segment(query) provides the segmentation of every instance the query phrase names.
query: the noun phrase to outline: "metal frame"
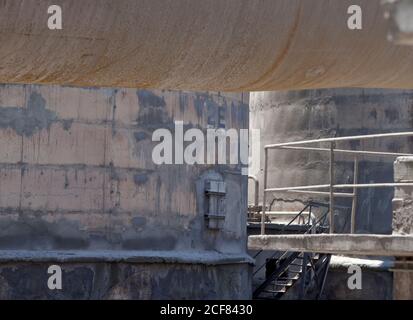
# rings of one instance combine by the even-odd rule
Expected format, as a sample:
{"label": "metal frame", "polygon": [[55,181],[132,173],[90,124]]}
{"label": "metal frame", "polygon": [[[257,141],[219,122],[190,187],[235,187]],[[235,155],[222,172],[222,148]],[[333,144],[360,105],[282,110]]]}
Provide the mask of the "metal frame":
{"label": "metal frame", "polygon": [[254,181],[254,206],[257,207],[259,206],[259,181],[257,177],[252,175],[249,175],[248,178],[249,179]]}
{"label": "metal frame", "polygon": [[[355,233],[355,226],[357,199],[357,190],[360,188],[373,188],[390,187],[413,186],[413,183],[378,183],[358,184],[359,160],[359,156],[379,156],[388,157],[413,156],[413,154],[405,153],[398,153],[375,151],[336,149],[337,142],[386,138],[395,137],[413,137],[413,132],[398,132],[396,133],[389,133],[365,135],[317,139],[274,144],[264,146],[264,176],[263,203],[261,221],[261,234],[265,236],[266,214],[266,206],[267,194],[271,192],[290,192],[311,194],[318,195],[328,195],[330,199],[329,211],[330,233],[334,233],[334,200],[338,197],[350,197],[354,200],[352,201],[351,224],[351,233]],[[268,188],[268,152],[273,149],[300,150],[323,152],[329,152],[330,156],[329,163],[329,184],[321,185],[300,186],[277,188]],[[335,184],[335,153],[350,154],[354,155],[354,177],[353,184]],[[303,147],[303,145],[314,144],[317,143],[328,143],[330,148],[320,147]],[[348,188],[353,190],[352,193],[334,192],[338,188],[344,189]],[[322,191],[318,191],[318,189],[329,189],[328,192]]]}
{"label": "metal frame", "polygon": [[[289,251],[281,252],[276,251],[262,264],[253,271],[253,276],[256,276],[267,264],[267,260],[276,260],[281,261],[280,266],[273,271],[254,291],[253,298],[258,299],[263,292],[269,293],[266,289],[272,284],[276,285],[277,280],[284,274],[297,259],[302,259],[302,271],[301,276],[296,280],[300,279],[300,297],[304,297],[308,288],[306,281],[311,270],[314,274],[318,292],[318,297],[321,296],[327,274],[330,254],[320,254],[320,261],[314,264],[312,253],[300,252],[293,252]],[[308,213],[308,218],[305,224],[306,228],[304,234],[311,234],[322,233],[327,230],[326,222],[329,211],[328,205],[310,201],[305,206],[288,224],[284,226],[283,231],[296,220],[302,218],[305,213]],[[321,216],[317,219],[312,213],[314,208],[322,208]],[[273,291],[273,298],[278,298],[282,296],[282,292]],[[264,252],[264,250],[259,250],[254,259]],[[311,283],[313,278],[309,277]],[[288,290],[287,285],[284,290]],[[310,267],[307,266],[309,262]]]}

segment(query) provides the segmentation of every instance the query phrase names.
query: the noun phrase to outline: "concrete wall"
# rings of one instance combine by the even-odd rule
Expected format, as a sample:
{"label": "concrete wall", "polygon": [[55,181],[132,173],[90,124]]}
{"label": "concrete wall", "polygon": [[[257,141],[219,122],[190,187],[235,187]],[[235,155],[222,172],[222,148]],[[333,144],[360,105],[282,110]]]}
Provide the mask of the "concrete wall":
{"label": "concrete wall", "polygon": [[[330,266],[327,277],[323,293],[319,298],[321,300],[392,300],[393,294],[393,275],[390,271],[365,269],[362,270],[362,288],[351,290],[348,286],[348,278],[352,275],[347,273],[347,268]],[[300,280],[288,292],[282,299],[285,300],[297,300],[300,296]],[[309,300],[316,300],[320,292],[315,288],[310,288],[304,299]]]}
{"label": "concrete wall", "polygon": [[63,270],[62,277],[62,290],[49,290],[47,284],[49,275],[47,271],[47,263],[21,262],[17,263],[1,263],[0,268],[0,299],[45,299],[49,300],[74,299],[163,299],[173,300],[178,299],[246,299],[250,297],[251,286],[249,270],[242,264],[205,265],[198,263],[185,264],[177,263],[128,263],[120,262],[116,263],[100,262],[68,262],[59,264]]}
{"label": "concrete wall", "polygon": [[[387,132],[410,131],[413,123],[413,92],[397,90],[352,89],[336,89],[332,90],[320,90],[252,93],[250,107],[251,111],[250,128],[261,129],[261,149],[266,144],[327,137],[334,137]],[[321,154],[316,152],[298,151],[273,150],[269,152],[269,175],[268,182],[270,187],[293,186],[328,183],[328,153]],[[359,193],[359,198],[356,222],[356,231],[360,233],[391,233],[392,210],[391,205],[393,194],[392,189],[361,189]],[[360,160],[359,183],[388,182],[393,180],[393,159],[362,157]],[[343,148],[400,152],[411,152],[413,148],[412,139],[397,139],[372,140],[361,142],[341,143],[336,146]],[[351,183],[353,179],[353,158],[336,155],[336,183]],[[272,210],[293,210],[302,209],[301,201],[309,198],[304,196],[278,194],[274,197],[282,201],[276,203]],[[263,151],[259,160],[254,161],[252,173],[259,177],[261,189],[260,199],[262,199],[263,173]],[[349,209],[335,219],[340,231],[349,231]],[[337,204],[350,205],[349,201],[338,200]],[[250,198],[250,203],[254,200]]]}
{"label": "concrete wall", "polygon": [[[395,194],[393,202],[393,234],[400,235],[409,235],[413,234],[413,218],[412,214],[413,206],[413,187],[397,187],[395,190]],[[395,170],[395,182],[402,183],[413,183],[413,157],[400,157],[394,162]]]}
{"label": "concrete wall", "polygon": [[[152,160],[152,149],[156,143],[151,141],[152,133],[156,128],[174,128],[174,121],[183,120],[185,128],[225,127],[230,128],[248,128],[248,95],[242,94],[197,93],[124,89],[95,89],[52,86],[1,85],[0,93],[0,250],[39,250],[39,256],[46,250],[124,250],[155,250],[172,253],[178,257],[184,253],[202,251],[237,256],[239,261],[246,261],[246,212],[247,178],[241,175],[241,166],[155,165]],[[212,172],[222,176],[227,185],[225,222],[222,230],[217,231],[206,229],[203,206],[199,205],[204,196],[202,185],[204,177]],[[7,272],[2,270],[2,282],[11,285],[16,274]],[[193,266],[184,272],[194,273],[201,272]],[[217,290],[216,298],[229,297]],[[201,297],[196,292],[188,291],[191,297]],[[21,271],[24,275],[28,265],[23,265]],[[243,263],[244,271],[248,269],[248,263]],[[249,293],[237,292],[243,297]],[[0,297],[10,297],[7,292]],[[189,283],[195,278],[187,277]],[[155,278],[156,272],[150,271]]]}
{"label": "concrete wall", "polygon": [[386,271],[372,270],[362,269],[362,289],[350,290],[347,285],[348,279],[352,274],[348,274],[347,269],[337,268],[330,268],[327,279],[323,295],[323,299],[330,300],[393,300],[393,276],[392,272]]}
{"label": "concrete wall", "polygon": [[[407,235],[412,236],[413,232],[413,187],[398,187],[395,192],[395,196],[393,202],[393,234],[398,235]],[[400,300],[413,299],[413,261],[412,257],[396,257],[396,266],[394,269],[394,298]],[[395,162],[395,181],[401,183],[413,183],[413,157],[400,157]]]}

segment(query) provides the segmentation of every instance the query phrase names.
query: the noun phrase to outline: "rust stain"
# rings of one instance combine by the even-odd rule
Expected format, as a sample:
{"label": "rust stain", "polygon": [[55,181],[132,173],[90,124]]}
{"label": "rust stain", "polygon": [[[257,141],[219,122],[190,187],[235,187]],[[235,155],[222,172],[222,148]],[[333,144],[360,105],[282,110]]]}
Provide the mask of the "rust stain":
{"label": "rust stain", "polygon": [[[289,33],[288,38],[286,45],[280,54],[276,59],[269,69],[258,79],[243,86],[236,90],[246,91],[251,90],[252,87],[256,85],[270,77],[280,65],[287,55],[291,47],[294,38],[298,30],[299,23],[301,19],[302,11],[302,3],[300,2],[294,21],[293,25]],[[262,84],[265,85],[266,83]]]}
{"label": "rust stain", "polygon": [[[98,38],[75,35],[63,34],[56,34],[48,33],[47,37],[50,38],[56,38],[64,40],[70,39],[69,40],[75,39],[73,40],[99,41],[107,41],[105,38],[97,37]],[[32,33],[24,32],[26,33],[11,31],[13,30],[6,30],[8,29],[0,31],[0,34],[3,34],[8,36],[11,35],[29,37],[44,37],[44,33]]]}

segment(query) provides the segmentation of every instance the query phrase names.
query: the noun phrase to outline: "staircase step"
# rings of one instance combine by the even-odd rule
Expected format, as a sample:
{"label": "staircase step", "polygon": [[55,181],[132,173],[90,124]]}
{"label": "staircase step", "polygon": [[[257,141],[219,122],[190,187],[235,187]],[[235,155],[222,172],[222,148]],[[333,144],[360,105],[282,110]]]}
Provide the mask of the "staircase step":
{"label": "staircase step", "polygon": [[290,280],[297,280],[299,279],[299,275],[298,274],[294,276],[281,277],[277,279],[280,280],[287,280],[285,281]]}
{"label": "staircase step", "polygon": [[298,269],[300,270],[295,270],[289,269],[289,272],[287,273],[292,274],[301,274],[302,272],[302,268]]}
{"label": "staircase step", "polygon": [[[295,266],[302,267],[302,264],[299,264],[291,263],[290,266]],[[310,261],[308,264],[307,262],[307,266],[310,267],[311,265]]]}
{"label": "staircase step", "polygon": [[[297,258],[293,261],[293,263],[297,263],[301,264],[300,263],[302,264],[303,258]],[[312,257],[311,260],[316,261],[317,261],[321,258],[317,256],[318,257]]]}
{"label": "staircase step", "polygon": [[293,281],[291,280],[287,281],[289,282],[283,281],[279,281],[278,278],[275,282],[275,286],[282,287],[292,287],[293,285]]}
{"label": "staircase step", "polygon": [[287,292],[286,291],[285,287],[284,289],[274,290],[264,290],[261,292],[265,293],[276,294],[283,293]]}
{"label": "staircase step", "polygon": [[288,266],[290,267],[294,267],[297,268],[298,267],[302,267],[303,263],[292,263]]}
{"label": "staircase step", "polygon": [[299,263],[295,264],[297,263],[291,263],[290,266],[297,266],[301,267],[302,265],[302,263],[298,264]]}

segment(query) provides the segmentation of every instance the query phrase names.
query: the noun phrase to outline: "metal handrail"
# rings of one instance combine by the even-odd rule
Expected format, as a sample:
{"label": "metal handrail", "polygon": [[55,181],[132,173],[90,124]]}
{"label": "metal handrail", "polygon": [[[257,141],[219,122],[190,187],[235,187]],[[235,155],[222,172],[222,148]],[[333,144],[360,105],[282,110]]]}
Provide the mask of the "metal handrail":
{"label": "metal handrail", "polygon": [[[384,187],[410,186],[413,186],[413,183],[409,183],[380,183],[358,184],[334,184],[333,187],[336,188],[343,188],[341,189],[350,188],[368,188],[373,187],[377,188]],[[297,191],[303,191],[315,189],[323,189],[330,188],[329,183],[324,185],[316,185],[304,186],[290,187],[274,188],[270,188],[264,190],[268,192]],[[354,194],[339,193],[335,193],[338,195],[342,194],[347,195],[352,195]]]}
{"label": "metal handrail", "polygon": [[[327,211],[323,213],[320,218],[315,220],[312,224],[310,219],[307,224],[304,224],[309,227],[304,234],[308,234],[313,231],[313,229],[317,230],[319,226],[323,227],[325,223],[325,218],[326,218],[329,211],[330,210],[325,210]],[[323,204],[318,204],[320,203],[310,201],[285,227],[281,230],[285,232],[285,228],[293,223],[297,218],[303,214],[307,208],[310,208],[310,213],[312,207],[326,206]],[[253,272],[253,275],[257,274],[265,265],[267,263],[264,263]],[[278,259],[283,259],[286,255],[290,253],[290,251],[284,251]],[[258,250],[260,251],[256,253],[253,258],[255,259],[265,250]],[[279,252],[275,252],[269,259],[273,259],[278,253]],[[324,221],[321,223],[322,219]]]}
{"label": "metal handrail", "polygon": [[259,181],[257,177],[253,175],[248,175],[248,179],[250,179],[254,181],[254,206],[257,207],[259,206]]}
{"label": "metal handrail", "polygon": [[309,140],[298,141],[283,143],[267,145],[263,148],[267,149],[271,149],[278,148],[286,146],[293,146],[298,145],[318,143],[329,142],[341,142],[345,141],[364,140],[381,138],[394,137],[406,137],[413,136],[413,132],[399,132],[395,133],[372,134],[368,135],[348,136],[344,137],[324,138]]}
{"label": "metal handrail", "polygon": [[[301,216],[306,209],[310,207],[311,208],[311,204],[307,204],[291,221],[287,224],[284,226],[283,231],[284,231],[286,227],[291,225],[295,220]],[[309,210],[311,211],[311,209]]]}
{"label": "metal handrail", "polygon": [[[302,283],[305,282],[307,265],[306,253],[286,251],[281,253],[277,259],[279,261],[283,261],[281,265],[268,276],[266,276],[265,280],[254,290],[253,297],[257,298],[262,291],[273,281],[287,270],[290,266],[299,256],[303,255],[304,257],[302,263],[303,270],[304,270]],[[310,212],[309,219],[306,225],[307,229],[304,234],[313,233],[314,227],[317,234],[318,228],[325,226],[325,219],[329,211],[328,205],[320,204],[310,201],[287,225],[291,225],[308,207]],[[317,266],[310,258],[309,260],[311,268],[314,272],[316,284],[320,285],[320,295],[324,286],[326,274],[328,270],[329,258],[328,254],[326,259],[320,259],[321,263],[326,263],[325,272],[322,276],[321,283],[318,278],[320,270],[318,270]],[[311,219],[312,206],[317,207],[323,207],[327,209],[318,219],[316,218]],[[261,265],[253,272],[253,277],[266,266],[268,260],[274,259],[280,252],[275,252]],[[254,257],[255,258],[264,251],[260,250]]]}
{"label": "metal handrail", "polygon": [[[384,156],[394,157],[403,156],[412,156],[412,154],[406,153],[394,153],[388,152],[366,151],[352,150],[338,149],[334,149],[335,154],[336,153],[351,154],[359,155]],[[285,146],[282,146],[277,149],[294,150],[316,151],[330,152],[330,148],[321,148],[301,147]]]}
{"label": "metal handrail", "polygon": [[[357,201],[357,190],[360,188],[375,188],[405,186],[413,187],[413,183],[375,183],[361,184],[357,183],[358,179],[358,158],[360,155],[397,157],[402,156],[413,156],[413,154],[407,153],[396,153],[376,151],[336,149],[336,142],[373,139],[393,137],[413,137],[413,132],[398,132],[396,133],[390,133],[363,135],[342,137],[326,138],[299,141],[266,145],[264,147],[264,176],[263,203],[261,219],[261,234],[265,235],[266,209],[266,203],[267,193],[272,192],[287,192],[304,193],[320,195],[328,195],[330,199],[329,211],[330,233],[334,233],[334,201],[335,197],[351,197],[353,200],[352,204],[351,223],[351,233],[355,233],[355,216]],[[272,149],[302,150],[309,151],[321,151],[330,153],[330,166],[329,170],[330,176],[330,184],[292,187],[274,188],[268,188],[268,152]],[[335,172],[334,167],[335,163],[334,159],[335,153],[354,154],[354,175],[353,184],[335,184]],[[303,145],[314,144],[316,143],[330,143],[330,148],[303,147]],[[353,189],[353,193],[334,192],[338,188],[344,189],[349,188]],[[329,188],[329,192],[315,191],[313,190]]]}

